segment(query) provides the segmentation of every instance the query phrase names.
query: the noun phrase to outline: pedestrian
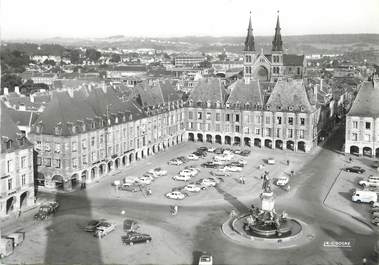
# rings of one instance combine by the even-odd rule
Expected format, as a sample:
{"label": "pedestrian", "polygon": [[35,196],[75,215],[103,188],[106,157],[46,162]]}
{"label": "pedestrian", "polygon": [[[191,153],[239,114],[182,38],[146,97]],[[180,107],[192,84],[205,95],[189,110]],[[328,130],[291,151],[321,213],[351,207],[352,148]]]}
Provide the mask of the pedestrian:
{"label": "pedestrian", "polygon": [[291,170],[291,176],[294,176],[294,170]]}
{"label": "pedestrian", "polygon": [[152,192],[150,188],[147,190],[147,195],[150,195],[148,196],[152,195]]}
{"label": "pedestrian", "polygon": [[239,181],[242,185],[243,182],[242,175],[241,177],[240,175]]}
{"label": "pedestrian", "polygon": [[245,177],[243,175],[242,180],[242,184],[245,184]]}
{"label": "pedestrian", "polygon": [[232,218],[236,216],[236,213],[234,209],[230,212],[230,217]]}
{"label": "pedestrian", "polygon": [[287,166],[291,165],[290,164],[290,161],[288,159],[287,161]]}
{"label": "pedestrian", "polygon": [[18,218],[22,217],[21,216],[21,209],[19,209],[18,212]]}

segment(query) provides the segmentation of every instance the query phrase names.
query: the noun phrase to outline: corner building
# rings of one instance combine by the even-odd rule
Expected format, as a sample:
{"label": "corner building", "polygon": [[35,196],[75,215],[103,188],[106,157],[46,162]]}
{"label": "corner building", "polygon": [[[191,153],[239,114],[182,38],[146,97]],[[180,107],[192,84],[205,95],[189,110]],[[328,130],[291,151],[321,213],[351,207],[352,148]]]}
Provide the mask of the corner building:
{"label": "corner building", "polygon": [[34,191],[34,178],[33,155],[33,146],[17,127],[11,118],[8,110],[2,101],[0,104],[0,138],[1,136],[0,150],[0,218],[16,213],[34,205],[34,200],[35,196]]}

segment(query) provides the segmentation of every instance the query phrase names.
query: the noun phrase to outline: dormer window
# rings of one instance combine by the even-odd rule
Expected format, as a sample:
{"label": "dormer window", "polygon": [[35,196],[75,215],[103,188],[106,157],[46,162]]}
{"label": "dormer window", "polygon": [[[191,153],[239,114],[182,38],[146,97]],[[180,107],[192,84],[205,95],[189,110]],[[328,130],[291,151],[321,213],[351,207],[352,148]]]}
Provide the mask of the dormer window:
{"label": "dormer window", "polygon": [[209,101],[207,101],[207,107],[210,108],[211,106],[211,102]]}
{"label": "dormer window", "polygon": [[228,101],[226,104],[226,108],[230,108],[230,103]]}
{"label": "dormer window", "polygon": [[130,122],[133,118],[133,115],[131,113],[129,116],[129,117]]}
{"label": "dormer window", "polygon": [[281,111],[282,110],[282,106],[280,105],[277,106],[278,111]]}
{"label": "dormer window", "polygon": [[6,143],[6,149],[11,149],[13,144],[12,142],[13,142],[10,138]]}
{"label": "dormer window", "polygon": [[216,103],[216,107],[219,108],[220,108],[221,104],[220,101],[217,101]]}
{"label": "dormer window", "polygon": [[197,107],[201,107],[202,103],[203,102],[199,101],[197,103]]}
{"label": "dormer window", "polygon": [[83,122],[81,126],[82,130],[82,132],[85,132],[86,130],[86,126],[84,122]]}
{"label": "dormer window", "polygon": [[41,133],[41,125],[37,124],[39,125],[36,125],[36,133]]}
{"label": "dormer window", "polygon": [[294,107],[292,105],[288,107],[289,112],[290,111],[293,111]]}
{"label": "dormer window", "polygon": [[301,104],[300,109],[303,113],[305,111],[305,107],[302,105]]}
{"label": "dormer window", "polygon": [[76,134],[76,126],[74,126],[76,125],[72,126],[72,133],[75,134]]}
{"label": "dormer window", "polygon": [[115,123],[118,124],[119,121],[117,116],[115,119]]}
{"label": "dormer window", "polygon": [[57,126],[54,128],[54,131],[55,135],[61,135],[61,127]]}
{"label": "dormer window", "polygon": [[270,105],[266,105],[266,110],[270,110],[271,108],[271,106]]}
{"label": "dormer window", "polygon": [[92,129],[95,129],[96,127],[96,125],[94,121],[92,121],[91,126]]}

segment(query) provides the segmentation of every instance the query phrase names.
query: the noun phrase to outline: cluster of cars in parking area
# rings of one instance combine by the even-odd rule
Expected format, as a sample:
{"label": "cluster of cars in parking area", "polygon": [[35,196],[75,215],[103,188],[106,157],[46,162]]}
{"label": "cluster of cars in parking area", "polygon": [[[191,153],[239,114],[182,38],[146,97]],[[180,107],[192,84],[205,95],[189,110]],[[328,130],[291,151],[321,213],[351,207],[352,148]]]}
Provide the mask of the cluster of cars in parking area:
{"label": "cluster of cars in parking area", "polygon": [[37,220],[43,220],[47,219],[50,215],[55,214],[57,210],[59,207],[59,203],[56,201],[48,201],[50,202],[43,203],[39,208],[38,212],[34,215],[34,219]]}
{"label": "cluster of cars in parking area", "polygon": [[187,166],[178,172],[179,173],[171,178],[176,181],[182,181],[187,184],[183,186],[174,188],[171,192],[166,193],[165,196],[170,199],[181,200],[187,197],[191,193],[197,193],[210,187],[214,187],[218,184],[223,181],[222,177],[230,177],[232,172],[241,172],[243,168],[247,163],[246,159],[240,158],[234,161],[230,161],[235,157],[235,153],[245,157],[250,154],[250,150],[235,150],[209,147],[199,147],[196,151],[184,157],[183,156],[171,159],[168,163],[170,165],[175,165],[179,166],[191,161],[197,161],[209,157],[211,152],[215,154],[211,160],[201,163],[202,168],[209,168],[213,169],[210,173],[212,176],[204,178],[198,178],[197,180],[193,179],[200,174],[201,169],[193,166]]}

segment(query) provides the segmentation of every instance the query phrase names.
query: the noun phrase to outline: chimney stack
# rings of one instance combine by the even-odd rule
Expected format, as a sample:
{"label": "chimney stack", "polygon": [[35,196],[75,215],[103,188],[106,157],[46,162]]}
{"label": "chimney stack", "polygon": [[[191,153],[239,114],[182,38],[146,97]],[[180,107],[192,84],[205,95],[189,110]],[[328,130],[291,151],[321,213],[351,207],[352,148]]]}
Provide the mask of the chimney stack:
{"label": "chimney stack", "polygon": [[20,95],[20,90],[19,86],[15,86],[14,89],[16,94]]}
{"label": "chimney stack", "polygon": [[3,89],[4,95],[8,95],[9,93],[9,89],[6,87],[4,87],[4,91]]}

